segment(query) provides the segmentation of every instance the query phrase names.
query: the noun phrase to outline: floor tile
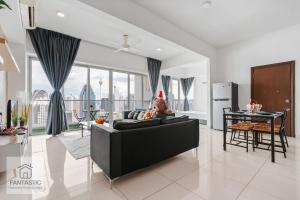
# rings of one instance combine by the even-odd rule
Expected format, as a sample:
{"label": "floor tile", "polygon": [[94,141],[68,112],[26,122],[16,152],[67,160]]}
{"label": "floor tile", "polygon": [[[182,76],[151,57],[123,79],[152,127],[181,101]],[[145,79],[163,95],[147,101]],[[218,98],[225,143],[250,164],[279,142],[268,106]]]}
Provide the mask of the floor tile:
{"label": "floor tile", "polygon": [[150,200],[204,200],[201,198],[197,195],[187,190],[175,183],[170,185],[158,192],[148,198],[145,199]]}
{"label": "floor tile", "polygon": [[156,192],[162,189],[171,183],[170,179],[168,179],[163,176],[149,170],[144,170],[139,172],[131,174],[127,176],[122,177],[115,182],[114,186],[130,200],[138,200],[143,199]]}
{"label": "floor tile", "polygon": [[203,169],[200,168],[180,179],[176,182],[187,189],[196,193],[201,197],[207,200],[220,200],[218,199],[227,200],[232,200],[237,198],[239,194],[243,189],[247,185],[245,184],[228,178],[223,175],[215,173],[209,170]]}

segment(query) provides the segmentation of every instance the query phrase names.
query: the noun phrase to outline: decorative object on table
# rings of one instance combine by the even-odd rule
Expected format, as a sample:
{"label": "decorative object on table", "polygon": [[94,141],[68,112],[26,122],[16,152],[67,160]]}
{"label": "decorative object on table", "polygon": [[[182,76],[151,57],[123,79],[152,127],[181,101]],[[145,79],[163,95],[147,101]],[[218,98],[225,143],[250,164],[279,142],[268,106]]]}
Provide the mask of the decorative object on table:
{"label": "decorative object on table", "polygon": [[252,99],[250,99],[250,103],[248,104],[247,104],[246,108],[247,106],[247,110],[249,113],[260,112],[262,107],[262,104],[258,104],[256,100]]}
{"label": "decorative object on table", "polygon": [[95,120],[96,124],[104,124],[105,123],[105,119],[100,117],[101,118],[98,118]]}
{"label": "decorative object on table", "polygon": [[255,108],[256,100],[252,99],[250,99],[250,101],[246,106],[247,110],[249,113],[253,113],[255,110]]}
{"label": "decorative object on table", "polygon": [[12,10],[8,4],[3,0],[0,0],[0,9],[3,9],[8,8],[8,9]]}

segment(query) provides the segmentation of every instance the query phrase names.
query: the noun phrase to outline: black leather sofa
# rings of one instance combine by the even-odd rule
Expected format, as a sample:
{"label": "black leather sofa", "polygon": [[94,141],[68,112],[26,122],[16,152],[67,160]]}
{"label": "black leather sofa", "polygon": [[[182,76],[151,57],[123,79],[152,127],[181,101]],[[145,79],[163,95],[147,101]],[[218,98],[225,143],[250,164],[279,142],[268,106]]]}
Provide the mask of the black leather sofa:
{"label": "black leather sofa", "polygon": [[162,119],[158,124],[148,127],[128,129],[126,130],[117,130],[112,128],[99,125],[92,125],[91,130],[91,143],[90,147],[91,159],[100,167],[110,180],[110,181],[116,178],[142,168],[144,168],[184,152],[190,150],[199,146],[199,120],[195,119],[187,119],[178,123],[178,119]]}

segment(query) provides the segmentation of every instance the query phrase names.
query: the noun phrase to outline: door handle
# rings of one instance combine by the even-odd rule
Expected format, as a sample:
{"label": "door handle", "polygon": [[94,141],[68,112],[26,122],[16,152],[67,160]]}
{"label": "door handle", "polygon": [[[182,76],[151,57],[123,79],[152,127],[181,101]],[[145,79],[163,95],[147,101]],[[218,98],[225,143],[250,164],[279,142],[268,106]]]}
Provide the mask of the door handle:
{"label": "door handle", "polygon": [[286,111],[290,111],[292,109],[288,108],[287,107]]}
{"label": "door handle", "polygon": [[285,103],[290,103],[290,100],[289,99],[285,99]]}

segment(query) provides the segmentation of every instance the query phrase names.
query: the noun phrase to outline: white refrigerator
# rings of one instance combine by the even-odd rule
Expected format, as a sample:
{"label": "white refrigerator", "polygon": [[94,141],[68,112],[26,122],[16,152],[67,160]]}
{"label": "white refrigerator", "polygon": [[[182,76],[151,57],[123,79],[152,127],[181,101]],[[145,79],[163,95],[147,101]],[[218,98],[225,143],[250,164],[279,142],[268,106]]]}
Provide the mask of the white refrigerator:
{"label": "white refrigerator", "polygon": [[238,85],[234,83],[230,82],[225,82],[227,83],[217,83],[213,84],[213,128],[219,130],[223,130],[223,108],[230,108],[234,111],[238,110]]}

